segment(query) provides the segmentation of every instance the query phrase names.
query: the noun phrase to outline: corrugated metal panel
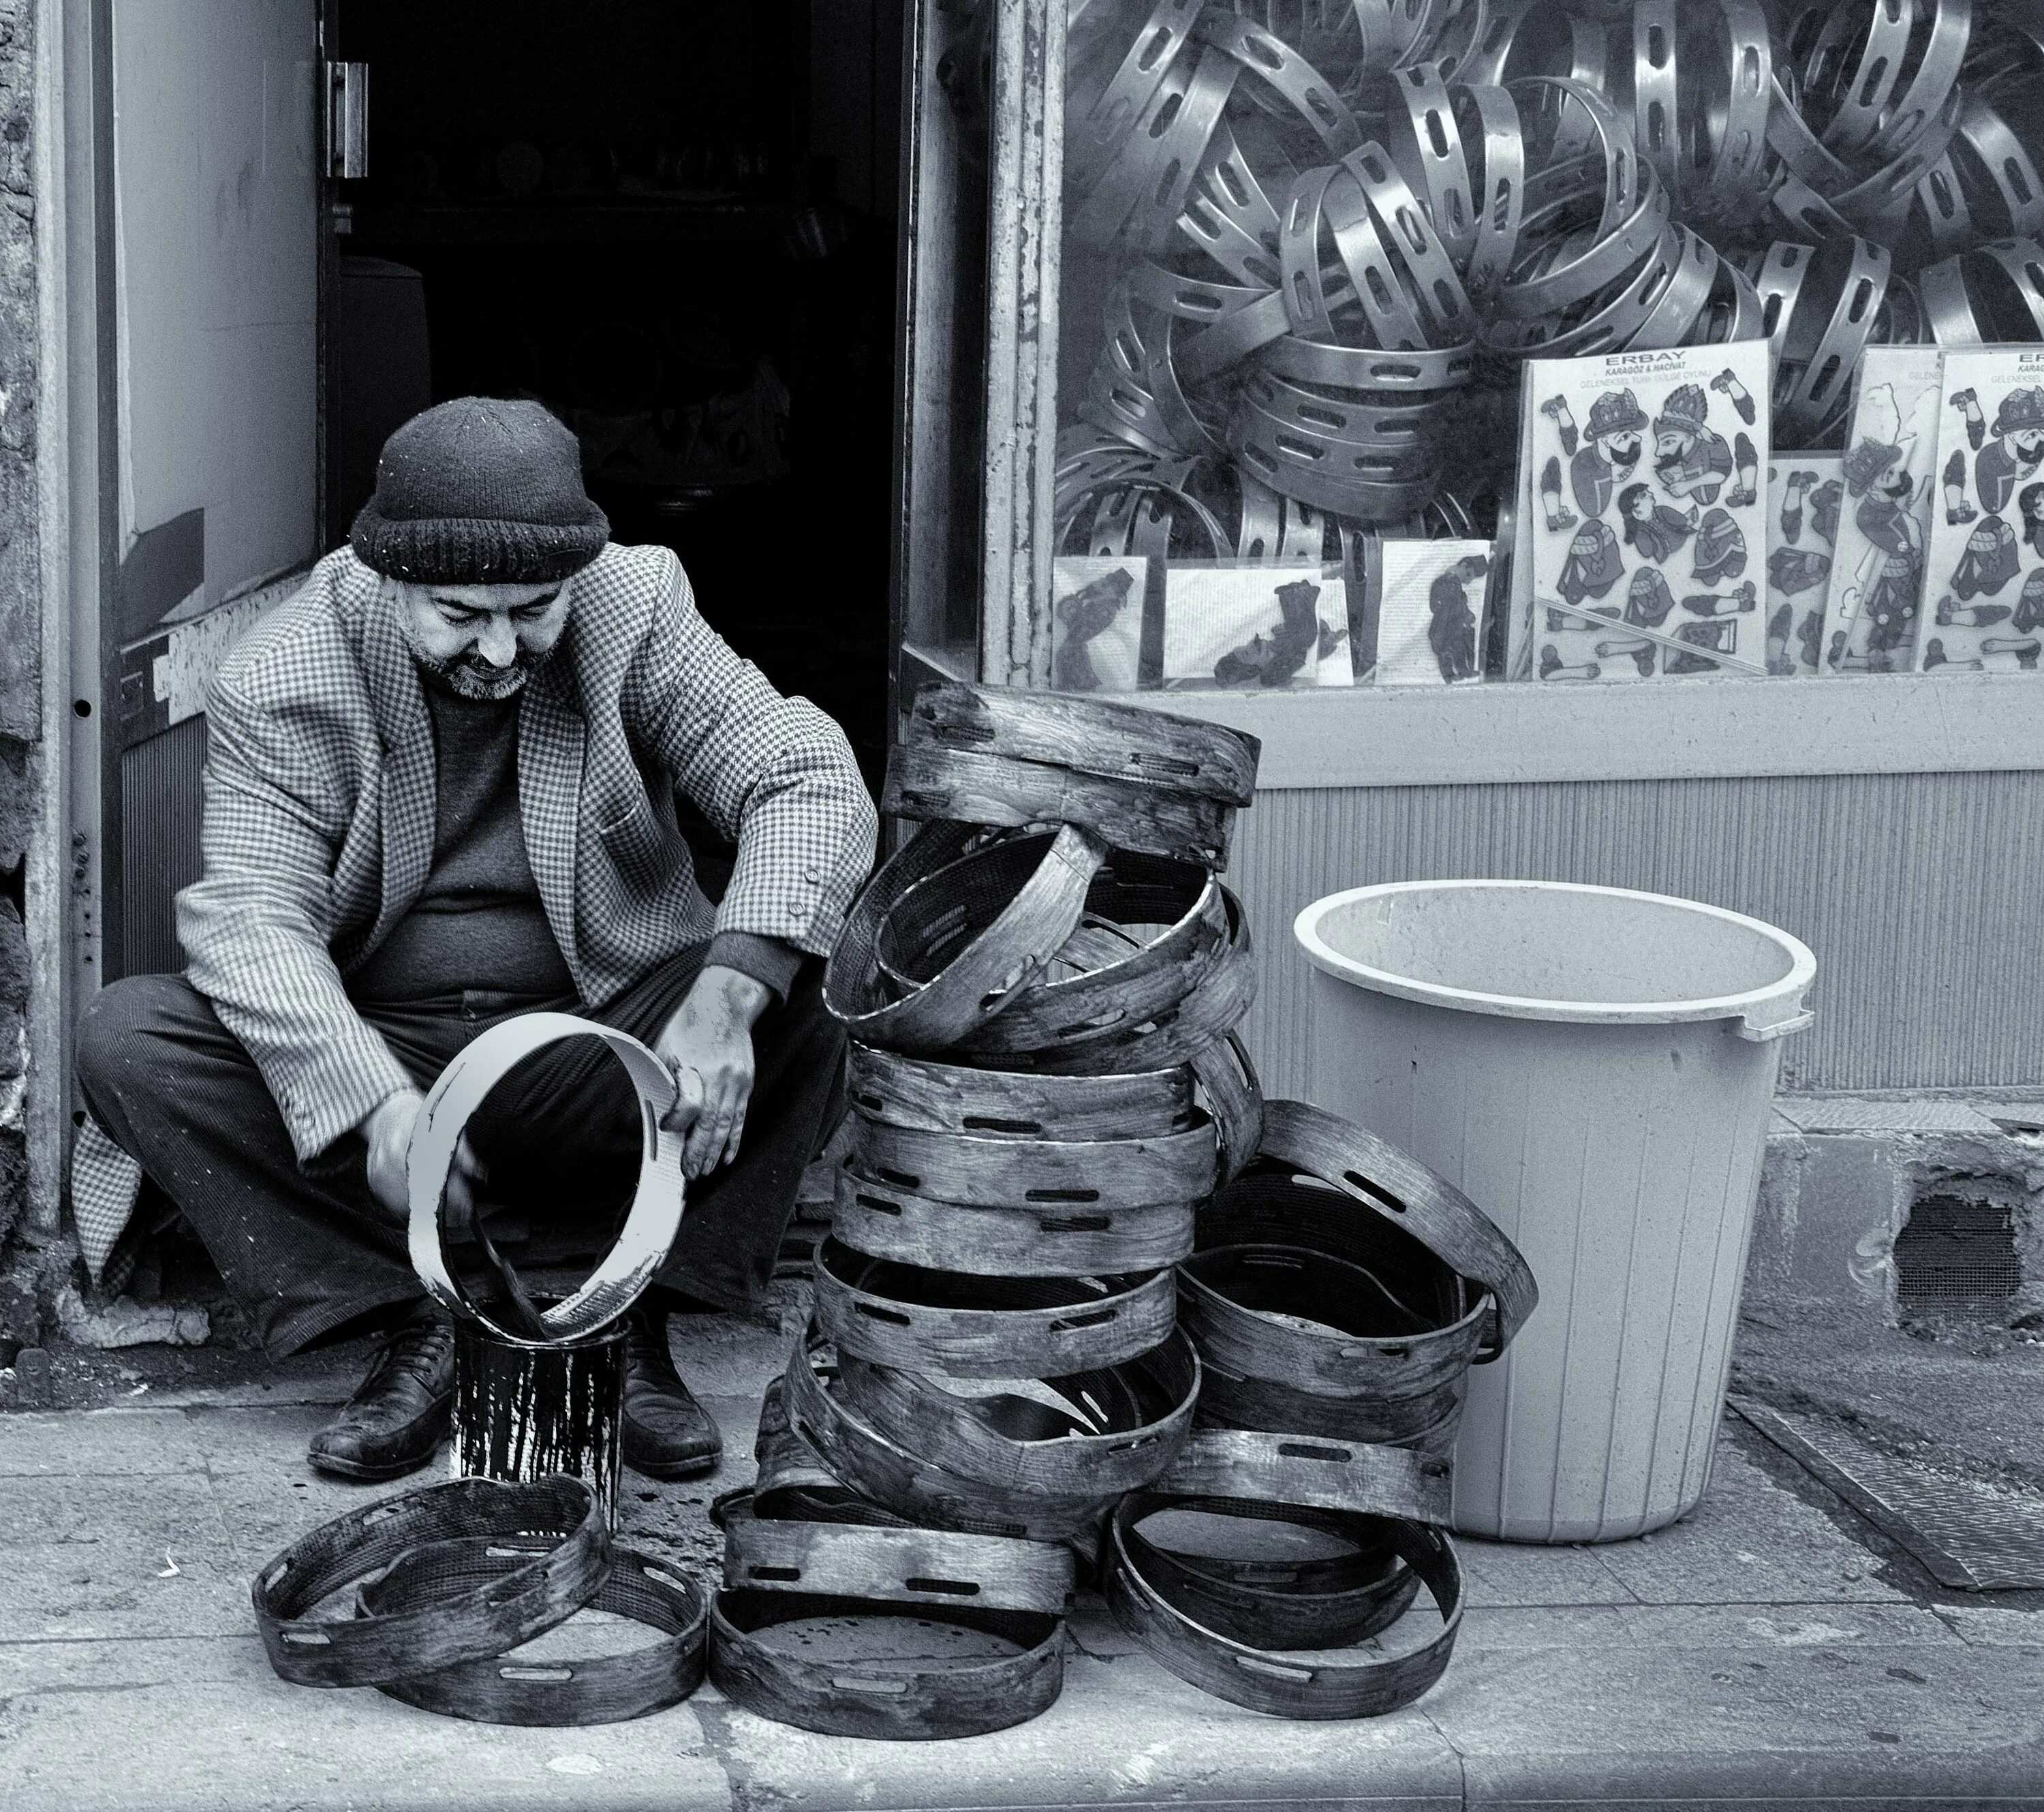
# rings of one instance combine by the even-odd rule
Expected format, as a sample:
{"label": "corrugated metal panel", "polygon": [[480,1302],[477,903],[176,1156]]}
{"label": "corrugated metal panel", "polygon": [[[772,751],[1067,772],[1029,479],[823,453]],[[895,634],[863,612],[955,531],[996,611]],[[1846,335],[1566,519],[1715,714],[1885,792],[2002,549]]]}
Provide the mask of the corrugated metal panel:
{"label": "corrugated metal panel", "polygon": [[175,934],[172,902],[176,891],[200,876],[201,771],[206,749],[206,720],[196,715],[121,753],[122,973],[131,975],[182,971],[186,958]]}
{"label": "corrugated metal panel", "polygon": [[1262,993],[1247,1029],[1253,1052],[1271,1092],[1304,1093],[1311,1042],[1308,970],[1290,934],[1295,914],[1325,893],[1372,883],[1434,878],[1513,877],[1623,886],[1696,898],[1758,916],[1801,937],[1818,954],[1817,1024],[1786,1046],[1784,1087],[1848,1090],[2032,1087],[2044,1079],[2044,772],[1979,772],[1269,791],[1239,820],[1231,882],[1246,902],[1259,950]]}

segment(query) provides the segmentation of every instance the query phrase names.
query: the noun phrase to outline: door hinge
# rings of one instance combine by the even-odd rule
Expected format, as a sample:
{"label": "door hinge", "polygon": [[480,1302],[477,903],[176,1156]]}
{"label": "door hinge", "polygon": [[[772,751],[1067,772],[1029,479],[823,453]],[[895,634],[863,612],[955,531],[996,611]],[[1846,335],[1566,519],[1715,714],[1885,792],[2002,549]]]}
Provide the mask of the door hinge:
{"label": "door hinge", "polygon": [[367,175],[367,123],[368,64],[364,62],[328,61],[321,65],[323,82],[325,171],[330,179],[359,179]]}

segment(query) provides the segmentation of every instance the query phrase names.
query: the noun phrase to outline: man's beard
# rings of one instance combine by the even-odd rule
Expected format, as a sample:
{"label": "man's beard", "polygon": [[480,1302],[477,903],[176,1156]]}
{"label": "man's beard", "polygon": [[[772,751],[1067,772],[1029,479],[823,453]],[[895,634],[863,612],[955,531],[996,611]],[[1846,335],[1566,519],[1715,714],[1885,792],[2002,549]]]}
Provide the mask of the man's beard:
{"label": "man's beard", "polygon": [[459,698],[478,702],[502,702],[516,695],[550,656],[551,651],[536,655],[521,646],[510,664],[502,667],[495,666],[471,651],[448,660],[435,656],[422,647],[402,613],[399,617],[400,631],[416,664],[427,679]]}
{"label": "man's beard", "polygon": [[1880,493],[1892,501],[1899,502],[1908,498],[1913,491],[1915,482],[1906,471],[1877,488]]}
{"label": "man's beard", "polygon": [[533,656],[521,650],[508,667],[497,667],[474,656],[463,656],[451,662],[428,661],[423,664],[428,677],[456,695],[476,702],[501,702],[517,694],[546,657]]}

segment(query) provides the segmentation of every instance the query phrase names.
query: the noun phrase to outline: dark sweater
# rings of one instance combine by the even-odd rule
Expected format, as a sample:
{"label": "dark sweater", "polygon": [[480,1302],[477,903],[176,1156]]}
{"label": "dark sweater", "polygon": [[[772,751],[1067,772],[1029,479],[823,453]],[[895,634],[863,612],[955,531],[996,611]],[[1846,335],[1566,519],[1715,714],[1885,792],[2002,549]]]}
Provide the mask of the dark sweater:
{"label": "dark sweater", "polygon": [[555,1000],[574,994],[574,983],[544,914],[525,845],[516,789],[519,698],[498,702],[471,701],[428,683],[425,689],[435,745],[436,781],[434,857],[419,897],[350,983],[357,999],[385,1002],[412,1001],[473,989]]}
{"label": "dark sweater", "polygon": [[[493,702],[469,700],[429,683],[424,687],[435,742],[436,775],[435,852],[428,875],[412,907],[349,982],[351,995],[364,1002],[407,1002],[472,990],[493,991],[540,1001],[572,1001],[575,985],[547,919],[527,852],[519,809],[517,756],[521,698]],[[801,961],[800,952],[776,940],[726,932],[714,938],[706,960],[751,974],[784,998]]]}

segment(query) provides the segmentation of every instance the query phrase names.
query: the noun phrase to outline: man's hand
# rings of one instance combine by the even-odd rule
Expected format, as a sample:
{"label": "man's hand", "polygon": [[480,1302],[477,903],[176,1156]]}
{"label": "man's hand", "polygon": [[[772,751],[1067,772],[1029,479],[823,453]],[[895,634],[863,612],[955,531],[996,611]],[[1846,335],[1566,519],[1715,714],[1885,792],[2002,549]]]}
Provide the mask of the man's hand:
{"label": "man's hand", "polygon": [[[386,1098],[360,1125],[359,1129],[367,1146],[367,1180],[372,1198],[393,1225],[405,1226],[409,1218],[408,1156],[409,1140],[425,1097],[416,1090],[400,1091]],[[458,1143],[444,1191],[444,1223],[449,1231],[459,1234],[471,1223],[478,1191],[485,1174],[464,1133]]]}
{"label": "man's hand", "polygon": [[774,996],[766,984],[736,969],[706,966],[655,1043],[655,1050],[677,1077],[678,1100],[663,1124],[687,1135],[683,1155],[683,1174],[694,1179],[736,1158],[740,1148],[755,1072],[751,1029]]}

